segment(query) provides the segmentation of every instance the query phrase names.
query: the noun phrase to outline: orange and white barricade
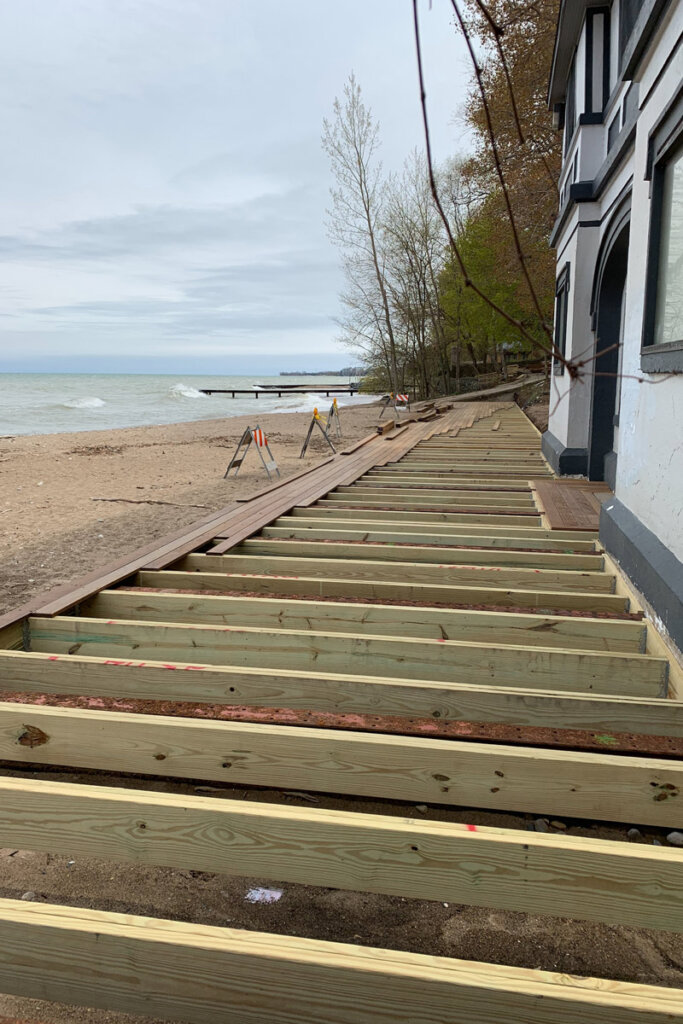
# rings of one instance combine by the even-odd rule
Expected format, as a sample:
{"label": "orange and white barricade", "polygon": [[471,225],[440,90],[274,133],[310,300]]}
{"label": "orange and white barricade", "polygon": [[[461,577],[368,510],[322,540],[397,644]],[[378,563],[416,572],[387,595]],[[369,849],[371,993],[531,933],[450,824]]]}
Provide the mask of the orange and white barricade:
{"label": "orange and white barricade", "polygon": [[380,420],[387,408],[392,407],[396,413],[403,411],[409,411],[410,407],[410,398],[408,394],[397,394],[391,393],[382,399],[382,409],[379,418]]}
{"label": "orange and white barricade", "polygon": [[259,425],[253,428],[247,427],[243,434],[241,439],[224,475],[224,479],[228,477],[231,470],[235,469],[234,477],[236,478],[251,445],[254,444],[270,480],[272,471],[280,478],[279,469],[269,446],[267,436]]}

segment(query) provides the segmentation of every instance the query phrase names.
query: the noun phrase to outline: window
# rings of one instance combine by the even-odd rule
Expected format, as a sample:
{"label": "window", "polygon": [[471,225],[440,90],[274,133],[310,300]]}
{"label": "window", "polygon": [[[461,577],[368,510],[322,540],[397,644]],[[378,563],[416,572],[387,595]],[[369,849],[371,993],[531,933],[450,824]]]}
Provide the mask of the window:
{"label": "window", "polygon": [[608,128],[607,141],[607,147],[608,153],[611,151],[616,141],[619,134],[621,125],[620,120],[621,110],[619,109],[616,115],[613,119]]}
{"label": "window", "polygon": [[620,66],[627,45],[634,28],[639,13],[642,5],[642,0],[621,0],[619,10],[619,44]]}
{"label": "window", "polygon": [[657,258],[657,282],[655,302],[654,332],[653,345],[683,343],[683,148],[675,157],[661,169],[661,203],[660,234]]}
{"label": "window", "polygon": [[565,123],[564,152],[566,156],[573,138],[576,125],[576,61],[574,57],[572,61],[567,87],[565,113]]}
{"label": "window", "polygon": [[646,291],[645,313],[641,362],[643,370],[650,372],[667,372],[683,369],[683,93],[667,113],[651,138],[651,214]]}
{"label": "window", "polygon": [[[568,302],[570,283],[570,264],[566,263],[557,280],[556,289],[555,316],[554,345],[564,358],[566,354],[566,344],[568,309]],[[566,370],[563,362],[553,359],[553,374],[562,376]]]}

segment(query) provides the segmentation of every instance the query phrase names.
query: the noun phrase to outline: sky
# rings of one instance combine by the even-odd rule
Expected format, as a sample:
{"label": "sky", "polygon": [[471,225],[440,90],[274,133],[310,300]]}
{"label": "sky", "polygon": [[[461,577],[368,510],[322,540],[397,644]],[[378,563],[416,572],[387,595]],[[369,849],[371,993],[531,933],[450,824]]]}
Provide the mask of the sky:
{"label": "sky", "polygon": [[[396,171],[422,138],[410,0],[0,0],[0,371],[247,373],[337,369],[357,361],[339,342],[341,272],[338,255],[326,236],[325,216],[332,179],[320,142],[323,121],[353,70],[381,131],[383,168]],[[468,86],[469,71],[462,41],[454,32],[449,0],[421,0],[421,26],[433,144],[437,161],[467,149],[459,114]]]}

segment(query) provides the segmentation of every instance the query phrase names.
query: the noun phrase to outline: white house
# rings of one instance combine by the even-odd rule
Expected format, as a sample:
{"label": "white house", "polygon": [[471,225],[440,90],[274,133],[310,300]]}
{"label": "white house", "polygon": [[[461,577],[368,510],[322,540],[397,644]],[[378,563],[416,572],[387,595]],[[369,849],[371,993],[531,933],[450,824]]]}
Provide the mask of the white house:
{"label": "white house", "polygon": [[641,591],[679,647],[683,647],[683,0],[562,0],[549,89],[549,103],[564,134],[559,213],[551,241],[557,252],[555,343],[572,361],[587,359],[586,374],[573,383],[561,363],[553,363],[549,428],[543,438],[544,453],[556,472],[607,480],[616,495],[602,506],[600,539]]}

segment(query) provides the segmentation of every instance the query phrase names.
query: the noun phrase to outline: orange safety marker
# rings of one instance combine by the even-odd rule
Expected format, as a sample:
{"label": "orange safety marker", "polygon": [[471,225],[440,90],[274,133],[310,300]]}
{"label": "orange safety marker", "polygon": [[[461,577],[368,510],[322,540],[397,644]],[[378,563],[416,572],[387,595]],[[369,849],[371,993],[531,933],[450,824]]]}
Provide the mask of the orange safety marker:
{"label": "orange safety marker", "polygon": [[342,432],[338,406],[336,397],[334,399],[327,418],[327,425],[326,432],[329,438],[330,433],[334,430],[334,436],[338,439],[342,439]]}
{"label": "orange safety marker", "polygon": [[333,453],[336,454],[336,450],[329,436],[329,420],[321,416],[315,407],[309,428],[300,453],[300,458],[304,457],[314,429],[317,426]]}
{"label": "orange safety marker", "polygon": [[280,472],[274,457],[271,452],[265,432],[258,425],[254,428],[247,427],[243,434],[241,439],[224,475],[225,480],[234,467],[236,478],[252,443],[255,445],[269,479],[271,478],[271,471],[276,473],[279,479]]}

